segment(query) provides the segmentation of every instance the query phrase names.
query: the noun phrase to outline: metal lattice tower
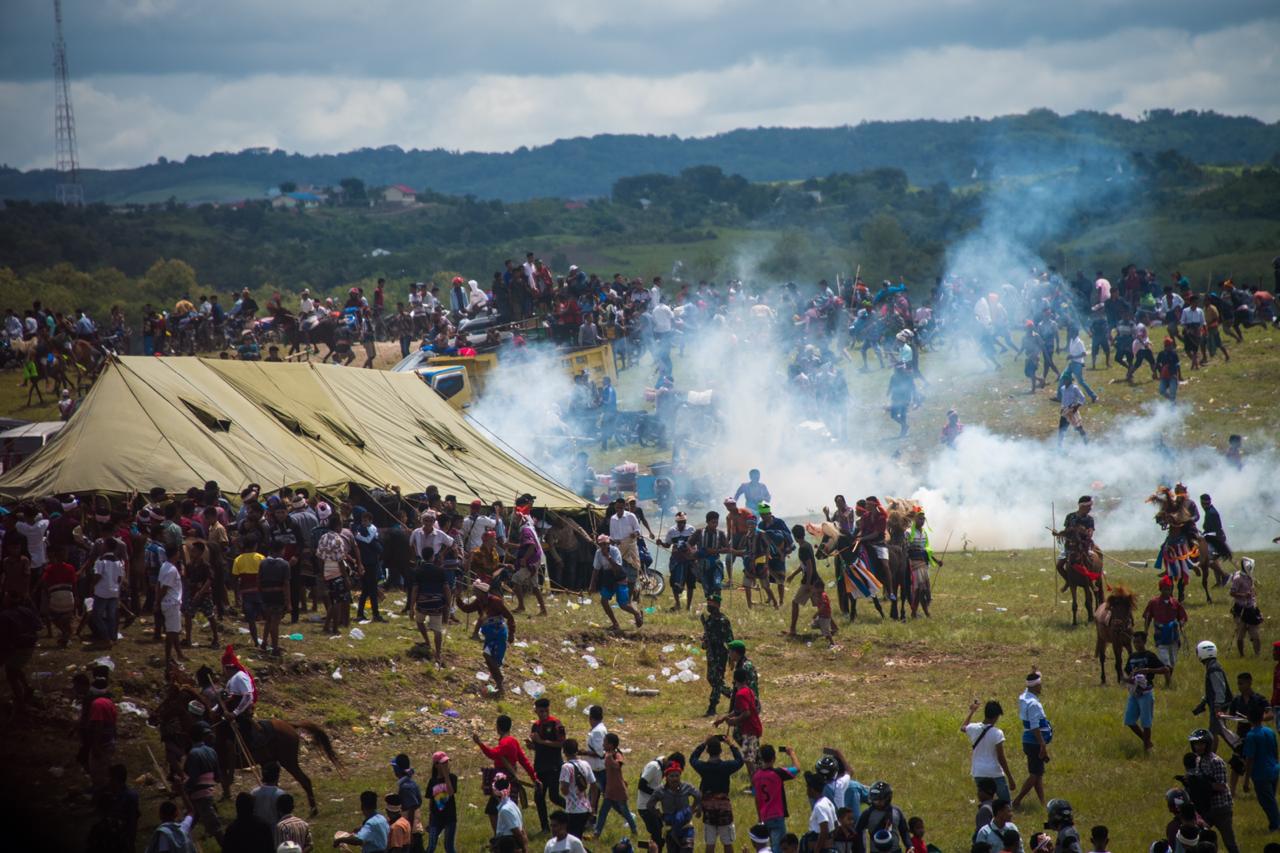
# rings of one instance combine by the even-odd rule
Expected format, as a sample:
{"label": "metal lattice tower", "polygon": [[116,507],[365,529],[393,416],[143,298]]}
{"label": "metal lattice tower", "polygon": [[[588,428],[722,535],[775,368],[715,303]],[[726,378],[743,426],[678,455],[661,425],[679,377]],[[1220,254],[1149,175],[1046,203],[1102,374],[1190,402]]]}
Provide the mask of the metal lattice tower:
{"label": "metal lattice tower", "polygon": [[61,204],[79,206],[84,204],[84,193],[79,174],[75,125],[71,101],[69,77],[65,40],[63,36],[61,0],[54,0],[55,28],[54,52],[56,167],[59,174],[59,182],[56,187],[56,199]]}

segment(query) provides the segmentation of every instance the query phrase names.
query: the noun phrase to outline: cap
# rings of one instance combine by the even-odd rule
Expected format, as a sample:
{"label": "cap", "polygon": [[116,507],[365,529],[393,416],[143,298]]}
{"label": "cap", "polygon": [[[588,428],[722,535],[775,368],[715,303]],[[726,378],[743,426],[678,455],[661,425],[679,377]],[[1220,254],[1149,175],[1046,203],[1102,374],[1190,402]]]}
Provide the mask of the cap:
{"label": "cap", "polygon": [[668,763],[664,771],[664,775],[676,774],[678,775],[683,772],[683,766],[677,762],[673,761]]}
{"label": "cap", "polygon": [[738,640],[733,640],[726,645],[727,650],[734,650],[745,653],[746,651],[746,645],[744,641]]}
{"label": "cap", "polygon": [[1167,575],[1159,577],[1158,585],[1159,589],[1171,589],[1174,587],[1174,583],[1171,577]]}
{"label": "cap", "polygon": [[718,591],[706,597],[707,604],[715,604],[718,606],[722,601],[722,596]]}
{"label": "cap", "polygon": [[483,508],[484,504],[482,500],[476,499],[470,502],[470,506],[473,508]]}
{"label": "cap", "polygon": [[438,751],[432,754],[432,759],[434,763],[444,763],[450,760],[449,756],[446,752]]}
{"label": "cap", "polygon": [[762,514],[766,514],[771,512],[771,508],[770,504],[766,501],[762,501],[757,504],[757,511]]}

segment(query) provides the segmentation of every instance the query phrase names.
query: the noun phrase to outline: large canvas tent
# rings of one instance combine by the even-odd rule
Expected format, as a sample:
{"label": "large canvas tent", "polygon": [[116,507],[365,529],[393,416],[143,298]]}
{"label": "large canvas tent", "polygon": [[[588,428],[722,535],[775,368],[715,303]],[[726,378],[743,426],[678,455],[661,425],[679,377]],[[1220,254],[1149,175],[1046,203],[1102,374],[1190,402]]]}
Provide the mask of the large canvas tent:
{"label": "large canvas tent", "polygon": [[540,506],[563,511],[588,509],[590,504],[500,448],[413,374],[302,363],[270,363],[190,358],[124,357],[110,362],[65,429],[40,452],[0,477],[0,498],[19,499],[62,493],[123,495],[160,485],[173,494],[213,479],[231,493],[254,481],[266,491],[285,485],[303,485],[335,492],[354,484],[366,489],[396,485],[407,495],[433,484],[465,503],[472,498],[507,501],[526,491],[536,496]]}

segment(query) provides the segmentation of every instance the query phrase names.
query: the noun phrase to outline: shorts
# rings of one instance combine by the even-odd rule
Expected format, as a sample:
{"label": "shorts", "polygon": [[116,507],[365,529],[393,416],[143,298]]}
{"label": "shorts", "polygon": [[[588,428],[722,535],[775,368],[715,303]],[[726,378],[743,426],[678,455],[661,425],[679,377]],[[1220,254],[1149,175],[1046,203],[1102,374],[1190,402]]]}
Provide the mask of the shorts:
{"label": "shorts", "polygon": [[678,562],[673,560],[669,564],[668,570],[670,583],[676,590],[682,590],[689,579],[689,563],[685,561]]}
{"label": "shorts", "polygon": [[1164,665],[1172,669],[1176,664],[1179,645],[1175,644],[1169,645],[1156,645],[1156,653],[1158,657]]}
{"label": "shorts", "polygon": [[426,626],[428,630],[440,634],[445,634],[445,614],[443,610],[427,610],[417,609],[416,614],[416,622],[419,627]]}
{"label": "shorts", "polygon": [[282,590],[272,590],[268,591],[261,591],[260,594],[265,615],[278,616],[284,612],[285,605],[284,594]]}
{"label": "shorts", "polygon": [[242,592],[241,599],[245,619],[252,622],[261,619],[264,613],[263,601],[260,593],[256,591]]}
{"label": "shorts", "polygon": [[600,595],[602,602],[606,602],[615,597],[619,606],[627,606],[630,602],[630,593],[628,585],[624,583],[613,585],[601,586],[600,591]]}
{"label": "shorts", "polygon": [[771,559],[768,563],[767,575],[769,582],[776,584],[784,584],[786,575],[785,568],[785,562],[780,559]]}
{"label": "shorts", "polygon": [[1043,776],[1046,768],[1046,760],[1041,758],[1039,754],[1040,744],[1034,742],[1022,744],[1023,751],[1027,759],[1027,766],[1028,774],[1036,776]]}
{"label": "shorts", "polygon": [[649,808],[639,812],[639,815],[650,838],[661,844],[665,829],[661,816],[656,809]]}
{"label": "shorts", "polygon": [[182,612],[180,606],[161,607],[160,613],[163,625],[163,630],[167,633],[177,633],[181,630],[182,618]]}
{"label": "shorts", "polygon": [[343,576],[340,575],[325,582],[328,590],[328,595],[330,604],[336,606],[350,603],[351,599],[347,581]]}
{"label": "shorts", "polygon": [[722,843],[726,845],[731,845],[735,841],[736,835],[736,829],[733,823],[723,826],[715,826],[704,823],[704,841],[708,848],[712,848],[718,843]]}
{"label": "shorts", "polygon": [[753,766],[757,764],[758,755],[760,746],[759,737],[755,735],[744,735],[741,736],[741,752],[745,763]]}
{"label": "shorts", "polygon": [[214,607],[212,596],[207,595],[199,598],[189,600],[184,602],[182,606],[182,611],[185,616],[192,619],[197,613],[201,614],[208,620],[212,620],[214,616]]}
{"label": "shorts", "polygon": [[802,584],[795,592],[793,596],[793,603],[797,605],[802,605],[810,603],[817,605],[820,600],[821,591],[821,587]]}
{"label": "shorts", "polygon": [[833,622],[831,616],[825,616],[816,618],[816,625],[823,637],[830,637],[833,633]]}
{"label": "shorts", "polygon": [[1128,697],[1124,714],[1124,723],[1127,727],[1140,724],[1143,728],[1151,728],[1153,723],[1154,693],[1149,691],[1140,697],[1132,694]]}

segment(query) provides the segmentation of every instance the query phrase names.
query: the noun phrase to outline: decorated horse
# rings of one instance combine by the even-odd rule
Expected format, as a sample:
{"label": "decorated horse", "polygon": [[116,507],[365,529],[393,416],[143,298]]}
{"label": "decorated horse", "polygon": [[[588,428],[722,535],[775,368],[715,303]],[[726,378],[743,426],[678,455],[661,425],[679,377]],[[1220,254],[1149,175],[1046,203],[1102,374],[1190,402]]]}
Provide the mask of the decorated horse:
{"label": "decorated horse", "polygon": [[275,719],[257,721],[254,741],[248,745],[250,754],[247,760],[237,743],[231,724],[222,720],[221,709],[183,673],[175,668],[170,671],[166,695],[148,719],[150,725],[159,727],[165,748],[172,780],[191,744],[191,730],[196,722],[204,721],[214,725],[224,800],[229,798],[235,770],[274,762],[294,777],[306,793],[312,817],[319,812],[311,780],[298,764],[302,732],[308,734],[335,767],[340,763],[334,751],[329,736],[319,724],[306,721],[295,722]]}
{"label": "decorated horse", "polygon": [[1079,593],[1084,592],[1086,620],[1093,621],[1095,602],[1102,603],[1105,578],[1102,552],[1086,537],[1074,528],[1060,531],[1052,530],[1053,536],[1063,544],[1063,556],[1057,560],[1056,569],[1064,581],[1064,591],[1069,589],[1072,597],[1072,626],[1078,625]]}
{"label": "decorated horse", "polygon": [[[1198,512],[1186,493],[1186,488],[1180,484],[1172,490],[1163,485],[1146,500],[1158,508],[1154,519],[1167,534],[1157,558],[1157,567],[1176,584],[1178,601],[1185,601],[1185,589],[1188,579],[1199,574],[1208,604],[1213,602],[1208,584],[1210,575],[1215,572],[1213,556],[1208,544],[1195,525]],[[1222,573],[1219,565],[1217,572]]]}
{"label": "decorated horse", "polygon": [[906,622],[910,601],[910,567],[907,550],[907,534],[914,522],[915,504],[895,498],[886,498],[888,550],[887,568],[891,607],[890,618]]}
{"label": "decorated horse", "polygon": [[848,596],[850,622],[856,620],[856,607],[859,599],[869,599],[882,619],[885,615],[880,600],[884,584],[871,570],[865,547],[856,535],[841,533],[837,524],[827,521],[820,524],[806,524],[806,531],[819,540],[815,553],[818,559],[834,559],[837,581]]}
{"label": "decorated horse", "polygon": [[1100,664],[1101,683],[1106,685],[1106,646],[1111,645],[1117,681],[1123,682],[1123,662],[1122,649],[1132,655],[1132,645],[1137,599],[1137,595],[1122,584],[1117,584],[1093,613],[1097,638],[1095,652]]}

